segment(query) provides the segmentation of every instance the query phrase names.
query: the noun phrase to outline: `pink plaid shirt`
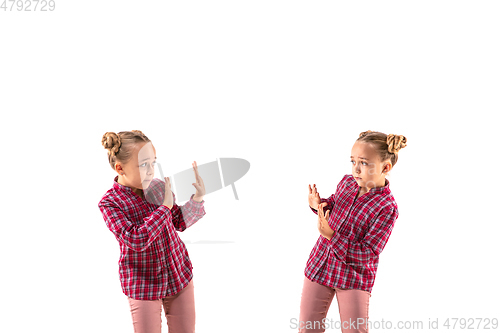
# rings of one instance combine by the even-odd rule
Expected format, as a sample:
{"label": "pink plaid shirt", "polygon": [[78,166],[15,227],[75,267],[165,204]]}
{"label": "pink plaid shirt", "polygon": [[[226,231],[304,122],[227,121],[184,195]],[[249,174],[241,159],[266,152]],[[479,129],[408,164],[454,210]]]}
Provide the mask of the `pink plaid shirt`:
{"label": "pink plaid shirt", "polygon": [[[356,199],[359,186],[352,175],[346,174],[338,185],[335,193],[326,199],[321,198],[321,202],[328,203],[322,211],[330,210],[329,225],[335,232],[330,241],[320,235],[314,247],[311,252],[304,272],[306,277],[310,280],[329,287],[336,287],[350,289],[359,289],[371,292],[374,282],[379,260],[379,256],[388,240],[399,214],[397,205],[389,187],[389,182],[387,178],[385,187],[374,188]],[[317,215],[317,210],[310,208]]]}
{"label": "pink plaid shirt", "polygon": [[172,210],[163,205],[165,182],[155,177],[148,188],[144,190],[144,199],[127,187],[117,183],[117,175],[112,188],[108,190],[99,202],[98,206],[109,229],[114,235],[118,241],[120,246],[119,273],[122,289],[125,295],[138,300],[154,300],[176,294],[186,286],[192,278],[192,265],[185,245],[176,232],[183,231],[198,221],[205,213],[203,201],[197,202],[193,200],[194,193],[188,202],[182,206],[178,206],[175,202],[175,194]]}

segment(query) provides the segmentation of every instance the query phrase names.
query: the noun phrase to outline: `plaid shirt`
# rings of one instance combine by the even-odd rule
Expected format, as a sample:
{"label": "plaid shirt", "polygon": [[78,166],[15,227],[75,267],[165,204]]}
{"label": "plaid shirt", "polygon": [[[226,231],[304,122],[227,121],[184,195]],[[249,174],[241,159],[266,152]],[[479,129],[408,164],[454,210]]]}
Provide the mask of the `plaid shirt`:
{"label": "plaid shirt", "polygon": [[117,239],[120,247],[119,272],[122,289],[125,295],[138,300],[154,300],[176,294],[186,286],[192,278],[192,265],[185,245],[178,235],[176,231],[183,231],[198,221],[205,213],[203,201],[197,202],[192,199],[194,194],[186,204],[180,207],[175,202],[175,197],[173,193],[173,206],[171,210],[163,204],[165,182],[155,177],[148,188],[144,190],[144,199],[127,187],[117,183],[118,176],[115,176],[113,185],[100,200],[98,206],[109,229]]}
{"label": "plaid shirt", "polygon": [[[330,240],[320,235],[314,247],[311,252],[304,272],[306,277],[312,281],[332,288],[361,289],[371,293],[379,261],[379,256],[387,242],[399,213],[398,208],[389,188],[389,180],[384,187],[373,188],[368,192],[356,199],[359,186],[352,175],[346,174],[338,185],[335,193],[326,199],[321,198],[321,202],[328,203],[322,211],[330,210],[328,225],[336,232]],[[317,210],[310,208],[317,215]]]}

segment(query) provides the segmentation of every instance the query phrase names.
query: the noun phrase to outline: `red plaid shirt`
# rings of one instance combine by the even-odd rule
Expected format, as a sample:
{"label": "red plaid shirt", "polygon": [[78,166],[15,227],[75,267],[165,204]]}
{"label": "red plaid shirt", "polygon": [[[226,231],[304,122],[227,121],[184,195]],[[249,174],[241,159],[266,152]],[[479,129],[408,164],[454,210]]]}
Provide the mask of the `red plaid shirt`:
{"label": "red plaid shirt", "polygon": [[[359,289],[371,292],[374,282],[379,260],[379,256],[388,240],[399,214],[397,205],[389,187],[388,179],[384,187],[373,188],[368,192],[356,199],[359,186],[352,175],[346,174],[338,185],[335,193],[326,199],[321,198],[321,202],[327,203],[323,211],[331,210],[328,223],[335,232],[330,241],[320,235],[314,247],[311,252],[304,272],[306,277],[310,280],[329,287],[336,287],[350,289]],[[317,210],[310,208],[317,215]]]}
{"label": "red plaid shirt", "polygon": [[155,177],[148,188],[144,190],[144,199],[127,187],[117,183],[118,176],[115,176],[113,185],[100,200],[98,206],[102,213],[107,226],[117,239],[120,247],[119,272],[122,289],[125,295],[138,300],[154,300],[176,294],[186,286],[192,278],[192,265],[185,245],[178,235],[176,231],[183,231],[205,215],[204,201],[198,202],[192,200],[194,193],[186,204],[180,207],[175,202],[175,195],[173,195],[174,203],[171,210],[163,204],[165,182]]}

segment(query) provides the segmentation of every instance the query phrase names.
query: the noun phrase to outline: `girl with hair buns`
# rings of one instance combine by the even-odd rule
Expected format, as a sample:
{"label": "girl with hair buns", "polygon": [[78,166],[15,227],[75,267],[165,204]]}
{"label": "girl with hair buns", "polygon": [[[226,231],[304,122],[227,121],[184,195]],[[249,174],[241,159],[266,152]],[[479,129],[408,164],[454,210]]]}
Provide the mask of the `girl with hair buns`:
{"label": "girl with hair buns", "polygon": [[161,311],[163,306],[170,332],[195,333],[195,315],[192,265],[185,245],[176,232],[183,231],[205,215],[204,204],[205,186],[198,172],[196,161],[193,165],[196,192],[185,205],[179,207],[175,202],[175,196],[172,192],[169,178],[165,177],[164,181],[153,177],[156,160],[156,152],[152,142],[140,131],[135,130],[116,133],[107,131],[102,138],[102,144],[108,151],[108,159],[112,169],[117,172],[113,185],[100,200],[98,205],[107,226],[117,239],[120,247],[119,272],[122,290],[128,298],[135,332],[161,333]]}
{"label": "girl with hair buns", "polygon": [[318,228],[320,235],[307,261],[301,299],[299,321],[299,333],[324,332],[330,322],[326,320],[327,312],[336,294],[340,316],[341,332],[368,332],[368,308],[379,260],[379,256],[387,242],[399,213],[397,204],[389,188],[389,182],[385,177],[398,161],[398,151],[406,146],[406,138],[402,135],[386,134],[373,131],[361,132],[351,149],[352,174],[346,174],[337,186],[336,193],[327,198],[321,198],[314,183],[313,188],[309,185],[309,194],[308,199],[311,210],[318,215]]}

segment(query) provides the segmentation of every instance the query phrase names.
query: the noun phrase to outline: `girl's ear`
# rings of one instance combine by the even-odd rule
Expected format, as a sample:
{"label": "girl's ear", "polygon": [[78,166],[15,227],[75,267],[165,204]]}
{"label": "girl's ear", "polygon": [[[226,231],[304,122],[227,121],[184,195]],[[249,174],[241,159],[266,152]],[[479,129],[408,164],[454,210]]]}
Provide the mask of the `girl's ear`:
{"label": "girl's ear", "polygon": [[383,173],[387,173],[386,174],[391,170],[391,165],[390,163],[386,163],[385,165],[384,163],[383,169]]}

